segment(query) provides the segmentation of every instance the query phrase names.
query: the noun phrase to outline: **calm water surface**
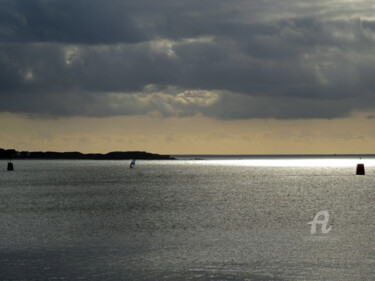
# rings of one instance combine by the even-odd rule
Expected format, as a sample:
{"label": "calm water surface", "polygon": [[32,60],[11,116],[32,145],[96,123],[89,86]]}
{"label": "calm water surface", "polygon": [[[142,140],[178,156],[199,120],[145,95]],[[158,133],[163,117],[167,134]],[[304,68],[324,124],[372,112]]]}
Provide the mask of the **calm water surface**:
{"label": "calm water surface", "polygon": [[[341,280],[375,280],[375,159],[362,160],[366,165],[366,176],[355,176],[355,165],[360,161],[353,159],[289,159],[276,159],[144,161],[139,160],[135,169],[129,169],[129,161],[15,161],[15,172],[5,172],[6,162],[1,162],[5,169],[0,169],[0,280]],[[328,234],[321,234],[321,227],[317,225],[317,233],[312,235],[309,223],[320,210],[328,210],[331,230]]]}

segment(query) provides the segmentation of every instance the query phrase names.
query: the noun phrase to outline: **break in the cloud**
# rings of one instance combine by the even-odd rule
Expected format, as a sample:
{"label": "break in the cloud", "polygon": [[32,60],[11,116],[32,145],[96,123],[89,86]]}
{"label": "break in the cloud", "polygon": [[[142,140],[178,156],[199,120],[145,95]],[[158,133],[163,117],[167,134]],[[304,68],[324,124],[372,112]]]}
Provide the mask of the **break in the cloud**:
{"label": "break in the cloud", "polygon": [[204,0],[200,1],[140,0],[89,0],[3,0],[0,7],[0,111],[55,116],[91,116],[144,115],[155,111],[165,116],[193,116],[198,114],[221,119],[273,118],[283,119],[344,117],[355,111],[372,111],[375,106],[375,30],[374,5],[369,1],[278,1]]}

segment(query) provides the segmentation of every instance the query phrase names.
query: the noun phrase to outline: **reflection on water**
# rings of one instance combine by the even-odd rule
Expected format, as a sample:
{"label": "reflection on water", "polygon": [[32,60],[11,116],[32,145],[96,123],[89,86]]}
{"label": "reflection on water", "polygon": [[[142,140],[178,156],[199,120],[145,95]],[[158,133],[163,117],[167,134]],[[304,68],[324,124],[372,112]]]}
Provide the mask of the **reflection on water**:
{"label": "reflection on water", "polygon": [[244,159],[218,160],[214,160],[208,159],[203,161],[195,160],[178,161],[177,163],[184,165],[186,164],[195,165],[200,165],[209,166],[213,165],[236,166],[261,167],[352,167],[356,167],[357,163],[362,163],[366,166],[375,166],[375,161],[372,159],[355,159],[351,158],[329,159],[315,159],[307,158],[305,159]]}
{"label": "reflection on water", "polygon": [[[138,160],[136,169],[129,169],[128,161],[16,161],[14,172],[0,171],[0,280],[48,280],[59,279],[76,280],[81,279],[94,280],[375,280],[375,229],[373,221],[375,216],[374,159],[361,159],[366,166],[366,176],[355,176],[355,169],[358,159],[289,159],[277,159],[144,161]],[[330,233],[322,234],[318,225],[316,235],[311,235],[309,223],[321,209],[329,212]]]}

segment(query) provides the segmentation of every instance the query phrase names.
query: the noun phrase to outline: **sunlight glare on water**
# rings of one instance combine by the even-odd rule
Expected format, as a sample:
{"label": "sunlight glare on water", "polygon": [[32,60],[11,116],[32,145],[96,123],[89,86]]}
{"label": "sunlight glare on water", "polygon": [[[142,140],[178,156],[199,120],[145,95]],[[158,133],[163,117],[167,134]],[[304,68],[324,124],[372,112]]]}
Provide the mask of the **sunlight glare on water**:
{"label": "sunlight glare on water", "polygon": [[317,158],[293,159],[289,158],[287,159],[283,159],[277,158],[279,159],[218,159],[196,160],[185,161],[181,164],[189,163],[191,165],[201,165],[208,166],[213,165],[232,166],[265,167],[356,167],[357,164],[362,163],[366,166],[375,166],[375,160],[371,159],[364,159],[342,158],[337,159],[331,158],[315,159]]}

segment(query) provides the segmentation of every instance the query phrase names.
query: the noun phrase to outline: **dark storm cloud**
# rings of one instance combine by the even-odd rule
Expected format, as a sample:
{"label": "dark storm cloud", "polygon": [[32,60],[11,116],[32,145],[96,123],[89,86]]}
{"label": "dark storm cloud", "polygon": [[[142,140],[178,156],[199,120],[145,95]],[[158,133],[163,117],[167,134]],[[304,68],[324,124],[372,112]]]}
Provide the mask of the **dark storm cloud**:
{"label": "dark storm cloud", "polygon": [[70,43],[93,44],[107,44],[119,42],[138,42],[144,40],[144,36],[136,27],[129,18],[127,9],[122,5],[120,1],[70,0],[3,0],[0,7],[1,24],[0,33],[0,42],[55,42]]}
{"label": "dark storm cloud", "polygon": [[317,1],[310,5],[297,1],[197,1],[131,1],[109,0],[44,1],[40,0],[10,1],[5,0],[0,7],[0,111],[19,112],[55,116],[103,116],[145,114],[156,110],[167,116],[187,116],[197,114],[226,119],[269,118],[332,118],[346,116],[353,111],[374,110],[375,68],[375,24],[366,1],[338,5],[330,1]]}

